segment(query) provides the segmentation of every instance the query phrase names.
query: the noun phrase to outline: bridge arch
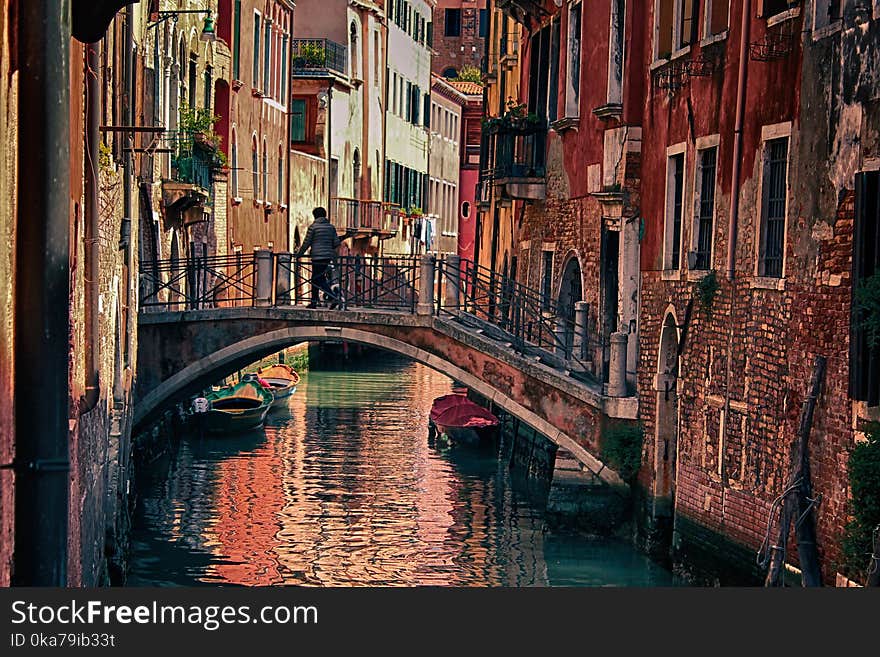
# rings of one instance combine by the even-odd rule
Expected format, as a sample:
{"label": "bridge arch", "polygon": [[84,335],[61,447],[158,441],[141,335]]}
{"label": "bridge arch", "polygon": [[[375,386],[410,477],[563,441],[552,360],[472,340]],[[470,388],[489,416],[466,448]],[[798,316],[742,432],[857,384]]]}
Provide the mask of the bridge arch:
{"label": "bridge arch", "polygon": [[595,474],[606,482],[616,485],[624,484],[616,472],[597,459],[574,440],[542,417],[471,373],[446,360],[420,348],[388,336],[355,328],[323,326],[291,326],[286,328],[273,330],[238,341],[192,363],[163,381],[139,401],[135,408],[134,427],[142,425],[167,403],[180,399],[205,387],[224,373],[300,342],[343,341],[375,347],[408,357],[460,382],[546,436],[554,444],[571,452]]}

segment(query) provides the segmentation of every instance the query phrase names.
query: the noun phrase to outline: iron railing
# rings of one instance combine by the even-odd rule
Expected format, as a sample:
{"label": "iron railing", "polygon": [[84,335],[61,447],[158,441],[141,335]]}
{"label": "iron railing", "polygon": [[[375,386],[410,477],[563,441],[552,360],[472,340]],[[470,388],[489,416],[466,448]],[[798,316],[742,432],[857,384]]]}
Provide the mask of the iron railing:
{"label": "iron railing", "polygon": [[[341,310],[360,308],[395,310],[414,313],[418,299],[420,260],[418,256],[377,257],[379,256],[337,256],[327,276],[327,281],[334,294],[324,301],[338,304]],[[277,254],[276,259],[274,304],[278,306],[308,304],[312,299],[312,282],[313,264],[310,258],[294,258],[287,254]]]}
{"label": "iron railing", "polygon": [[523,123],[519,125],[488,125],[485,132],[485,146],[487,150],[486,167],[481,176],[485,180],[509,178],[544,178],[546,171],[546,157],[547,127],[542,123]]}
{"label": "iron railing", "polygon": [[215,166],[216,152],[212,144],[204,142],[201,134],[190,131],[169,131],[163,136],[164,146],[171,151],[171,181],[195,185],[206,190],[211,190],[213,179],[213,170]]}
{"label": "iron railing", "polygon": [[579,318],[574,308],[564,308],[541,292],[508,277],[464,259],[449,257],[437,261],[438,282],[436,297],[436,314],[451,314],[466,322],[471,320],[486,331],[489,326],[502,332],[495,337],[506,340],[514,351],[531,356],[544,354],[557,362],[562,361],[576,371],[594,373],[593,355],[597,349],[605,350],[604,341],[590,331],[591,319],[585,312]]}
{"label": "iron railing", "polygon": [[323,288],[330,294],[318,293],[318,300],[312,297],[314,263],[310,258],[297,258],[289,253],[274,253],[264,250],[245,255],[198,257],[141,264],[140,311],[171,311],[251,305],[280,307],[306,304],[315,301],[344,311],[361,308],[448,316],[521,354],[590,379],[602,376],[607,346],[593,329],[596,319],[589,316],[585,303],[564,307],[537,290],[458,256],[372,256],[350,255],[336,258]]}
{"label": "iron railing", "polygon": [[226,256],[200,256],[143,263],[140,272],[140,310],[181,310],[252,305],[254,297],[256,278],[255,256],[238,253]]}
{"label": "iron railing", "polygon": [[292,71],[294,75],[304,75],[327,74],[331,71],[335,71],[343,75],[347,75],[347,47],[327,39],[308,39],[298,38],[292,40]]}

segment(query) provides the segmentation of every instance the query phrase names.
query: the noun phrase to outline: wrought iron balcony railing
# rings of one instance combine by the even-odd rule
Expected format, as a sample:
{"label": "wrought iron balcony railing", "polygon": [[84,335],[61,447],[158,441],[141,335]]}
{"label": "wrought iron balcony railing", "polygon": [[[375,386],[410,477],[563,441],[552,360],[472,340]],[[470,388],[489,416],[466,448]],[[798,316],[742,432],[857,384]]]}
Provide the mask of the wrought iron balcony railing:
{"label": "wrought iron balcony railing", "polygon": [[343,75],[347,75],[347,50],[345,46],[327,39],[307,39],[299,38],[292,41],[292,75],[308,76],[319,75],[329,75],[332,70]]}
{"label": "wrought iron balcony railing", "polygon": [[213,144],[204,140],[201,134],[188,131],[175,131],[166,133],[164,139],[171,154],[171,181],[176,182],[188,183],[210,191],[213,179],[213,170],[216,165],[217,152]]}
{"label": "wrought iron balcony railing", "polygon": [[486,165],[481,176],[484,180],[513,179],[529,179],[544,178],[546,171],[546,156],[547,128],[544,123],[524,120],[515,121],[487,125],[484,130],[485,146],[487,150]]}

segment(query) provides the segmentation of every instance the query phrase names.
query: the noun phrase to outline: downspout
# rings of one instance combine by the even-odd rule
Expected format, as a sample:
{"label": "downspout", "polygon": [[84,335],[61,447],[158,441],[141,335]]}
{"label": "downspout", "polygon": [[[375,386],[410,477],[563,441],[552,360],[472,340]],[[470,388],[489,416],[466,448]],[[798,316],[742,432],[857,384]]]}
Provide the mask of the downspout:
{"label": "downspout", "polygon": [[100,137],[99,130],[100,108],[100,96],[98,74],[100,67],[99,55],[100,41],[86,45],[86,61],[84,74],[86,93],[85,122],[85,219],[84,231],[85,277],[84,324],[85,330],[85,372],[86,382],[85,393],[80,406],[80,415],[85,414],[97,406],[100,391],[98,363],[100,350],[99,304],[99,185]]}
{"label": "downspout", "polygon": [[[133,132],[124,134],[123,165],[123,218],[121,223],[119,249],[123,251],[123,258],[125,275],[122,282],[123,289],[117,302],[117,317],[125,314],[125,334],[120,338],[125,341],[121,348],[117,347],[114,371],[114,385],[113,394],[115,402],[123,402],[125,397],[124,380],[124,355],[127,351],[132,337],[130,297],[132,269],[131,232],[133,208],[131,189],[133,174],[133,151],[134,143]],[[124,68],[123,79],[126,86],[124,91],[123,120],[126,127],[134,126],[134,114],[133,107],[135,95],[132,76],[134,68],[134,20],[133,5],[127,5],[125,12]],[[118,307],[123,301],[127,302],[124,310]]]}
{"label": "downspout", "polygon": [[[286,55],[288,63],[286,74],[287,79],[283,81],[286,90],[285,107],[287,108],[285,133],[286,137],[284,148],[286,155],[286,186],[284,191],[287,210],[287,238],[286,252],[292,252],[293,244],[291,230],[293,219],[292,214],[290,189],[292,184],[292,167],[291,146],[292,142],[291,125],[293,90],[292,78],[294,26],[294,8],[290,8],[290,17],[288,46]],[[231,106],[230,109],[230,123],[227,134],[227,139],[231,138]],[[230,106],[232,97],[230,92]]]}
{"label": "downspout", "polygon": [[729,280],[733,280],[735,276],[735,256],[737,236],[739,204],[740,163],[742,152],[742,136],[745,106],[746,82],[751,4],[751,0],[744,0],[742,15],[737,86],[736,111],[731,187],[731,208],[729,216],[727,259],[727,276]]}
{"label": "downspout", "polygon": [[16,390],[14,401],[15,469],[15,516],[12,584],[19,586],[67,586],[67,562],[69,471],[68,441],[70,409],[68,371],[70,312],[69,251],[71,204],[70,193],[70,59],[71,17],[69,0],[32,0],[18,3],[19,116],[18,183],[14,323]]}

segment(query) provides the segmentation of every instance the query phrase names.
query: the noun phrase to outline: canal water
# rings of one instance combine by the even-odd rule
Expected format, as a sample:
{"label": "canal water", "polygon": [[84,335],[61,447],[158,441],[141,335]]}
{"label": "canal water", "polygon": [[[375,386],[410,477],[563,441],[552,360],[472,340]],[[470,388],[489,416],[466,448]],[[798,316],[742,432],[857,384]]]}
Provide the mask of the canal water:
{"label": "canal water", "polygon": [[494,451],[459,447],[443,451],[428,445],[427,418],[433,398],[451,391],[452,380],[423,366],[384,353],[380,359],[348,361],[344,368],[308,370],[286,408],[271,411],[264,430],[234,437],[200,438],[192,434],[169,438],[169,453],[139,470],[129,586],[217,585],[412,586],[656,586],[673,584],[671,575],[621,541],[592,539],[572,533],[544,531],[543,512],[547,492],[518,480]]}

